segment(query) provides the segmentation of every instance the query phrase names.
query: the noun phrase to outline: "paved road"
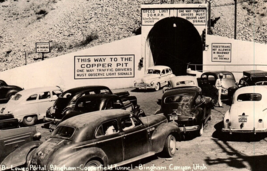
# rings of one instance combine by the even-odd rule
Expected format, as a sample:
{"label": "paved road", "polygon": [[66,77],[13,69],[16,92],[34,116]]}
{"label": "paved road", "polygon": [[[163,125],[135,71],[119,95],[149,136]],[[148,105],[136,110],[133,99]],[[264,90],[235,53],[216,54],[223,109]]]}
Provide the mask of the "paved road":
{"label": "paved road", "polygon": [[[230,107],[224,104],[224,108],[216,108],[212,110],[212,119],[205,127],[203,136],[199,137],[188,136],[184,139],[177,142],[177,148],[176,155],[172,158],[168,158],[168,159],[155,156],[139,161],[124,167],[134,170],[147,170],[151,171],[162,170],[195,171],[196,170],[221,171],[230,171],[235,170],[242,171],[253,170],[251,171],[266,170],[267,166],[267,138],[262,135],[250,135],[246,134],[240,135],[234,135],[231,139],[226,141],[216,129],[216,128],[220,128],[220,124],[225,112]],[[129,91],[132,95],[137,96],[138,102],[147,115],[154,114],[159,107],[156,102],[162,95],[162,91],[133,91],[129,88],[127,89],[112,90],[115,92],[124,91]],[[37,126],[37,130],[42,133],[42,140],[45,140],[50,134],[48,130],[40,127],[44,124],[40,122]]]}

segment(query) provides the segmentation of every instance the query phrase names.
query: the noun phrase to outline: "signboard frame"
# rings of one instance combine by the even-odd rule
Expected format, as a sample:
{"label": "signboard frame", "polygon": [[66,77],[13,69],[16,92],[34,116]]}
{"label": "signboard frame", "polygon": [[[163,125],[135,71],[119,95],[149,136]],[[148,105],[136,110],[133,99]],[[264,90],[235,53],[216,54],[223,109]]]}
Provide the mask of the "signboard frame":
{"label": "signboard frame", "polygon": [[[211,61],[214,62],[224,62],[231,63],[232,59],[232,43],[212,43],[211,46]],[[227,45],[230,46],[229,59],[230,60],[217,59],[219,60],[214,60],[215,57],[214,56],[213,45],[221,45],[219,46],[223,45]]]}

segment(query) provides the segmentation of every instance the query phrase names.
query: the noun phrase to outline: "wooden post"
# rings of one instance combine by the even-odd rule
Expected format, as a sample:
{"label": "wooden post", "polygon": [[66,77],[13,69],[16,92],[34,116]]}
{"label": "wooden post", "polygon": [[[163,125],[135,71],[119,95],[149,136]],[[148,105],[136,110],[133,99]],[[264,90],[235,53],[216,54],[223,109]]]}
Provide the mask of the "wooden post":
{"label": "wooden post", "polygon": [[25,65],[27,65],[27,58],[26,51],[24,51],[25,53]]}
{"label": "wooden post", "polygon": [[236,39],[236,36],[237,32],[236,34],[237,30],[237,0],[233,0],[235,1],[235,19],[234,23],[235,21],[234,28],[234,39]]}

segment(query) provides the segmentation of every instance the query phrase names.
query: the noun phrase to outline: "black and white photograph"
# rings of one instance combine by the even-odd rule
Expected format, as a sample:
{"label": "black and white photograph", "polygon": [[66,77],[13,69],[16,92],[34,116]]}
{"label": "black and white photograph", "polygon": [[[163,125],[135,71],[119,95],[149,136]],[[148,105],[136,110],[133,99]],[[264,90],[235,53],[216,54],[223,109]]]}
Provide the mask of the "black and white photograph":
{"label": "black and white photograph", "polygon": [[117,171],[265,171],[267,167],[267,6],[267,0],[38,0],[0,0],[0,171]]}

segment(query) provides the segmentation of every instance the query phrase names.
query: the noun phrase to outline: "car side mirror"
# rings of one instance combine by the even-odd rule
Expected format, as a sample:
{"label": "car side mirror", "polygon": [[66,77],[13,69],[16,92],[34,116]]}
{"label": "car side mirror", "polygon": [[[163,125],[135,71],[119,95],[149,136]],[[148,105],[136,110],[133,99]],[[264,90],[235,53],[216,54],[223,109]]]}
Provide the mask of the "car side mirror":
{"label": "car side mirror", "polygon": [[158,99],[157,104],[160,105],[161,105],[162,99]]}
{"label": "car side mirror", "polygon": [[41,138],[41,134],[42,133],[38,132],[34,134],[33,139],[36,140],[40,140]]}

